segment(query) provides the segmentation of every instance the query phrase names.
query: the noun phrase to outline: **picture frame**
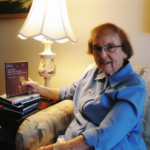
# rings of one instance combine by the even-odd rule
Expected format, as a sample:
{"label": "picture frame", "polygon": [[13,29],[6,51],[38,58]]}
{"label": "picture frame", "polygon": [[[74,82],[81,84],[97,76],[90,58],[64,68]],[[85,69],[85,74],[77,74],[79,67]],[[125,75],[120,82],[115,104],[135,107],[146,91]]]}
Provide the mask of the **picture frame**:
{"label": "picture frame", "polygon": [[29,13],[20,13],[16,14],[0,14],[0,19],[5,19],[18,18],[26,18],[28,14]]}
{"label": "picture frame", "polygon": [[0,0],[0,19],[4,19],[19,18],[26,18],[30,9],[31,5],[33,0],[20,0],[22,1],[18,0]]}

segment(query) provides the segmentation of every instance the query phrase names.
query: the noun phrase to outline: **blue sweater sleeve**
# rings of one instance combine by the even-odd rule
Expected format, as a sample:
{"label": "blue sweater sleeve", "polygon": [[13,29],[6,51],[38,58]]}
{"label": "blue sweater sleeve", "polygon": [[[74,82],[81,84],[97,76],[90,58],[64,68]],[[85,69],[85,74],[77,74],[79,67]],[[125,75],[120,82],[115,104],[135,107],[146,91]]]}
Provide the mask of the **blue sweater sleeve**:
{"label": "blue sweater sleeve", "polygon": [[60,88],[59,96],[59,100],[61,101],[67,99],[73,100],[74,95],[76,90],[77,85],[85,78],[88,72],[85,73],[79,78],[77,82],[73,82],[71,86],[69,87],[64,88]]}
{"label": "blue sweater sleeve", "polygon": [[[93,147],[97,150],[109,150],[111,149],[117,144],[125,137],[127,137],[127,136],[132,129],[138,124],[138,121],[141,122],[142,115],[143,109],[143,105],[145,98],[145,87],[140,85],[136,86],[132,86],[118,91],[115,96],[116,102],[112,109],[110,111],[106,116],[99,126],[87,129],[82,133],[85,138],[87,144],[88,144]],[[141,128],[141,127],[142,126],[138,127]],[[136,141],[131,141],[134,142]]]}
{"label": "blue sweater sleeve", "polygon": [[74,82],[70,87],[62,88],[60,88],[59,97],[60,102],[61,101],[67,99],[73,100],[73,98],[75,91],[76,87]]}

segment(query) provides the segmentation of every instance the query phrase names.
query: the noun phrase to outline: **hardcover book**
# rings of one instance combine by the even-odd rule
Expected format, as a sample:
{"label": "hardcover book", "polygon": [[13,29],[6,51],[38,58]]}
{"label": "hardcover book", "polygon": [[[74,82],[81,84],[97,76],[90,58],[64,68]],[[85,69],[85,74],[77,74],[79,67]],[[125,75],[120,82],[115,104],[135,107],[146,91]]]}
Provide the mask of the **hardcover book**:
{"label": "hardcover book", "polygon": [[[29,102],[25,104],[17,103],[19,104],[16,108],[16,105],[10,105],[12,104],[0,102],[0,106],[1,104],[4,108],[5,107],[15,110],[17,110],[21,111],[19,110],[24,111],[30,108],[41,101],[37,100],[34,100],[36,101]],[[18,106],[19,106],[19,107],[18,108]]]}
{"label": "hardcover book", "polygon": [[6,94],[4,94],[0,95],[0,101],[3,103],[7,103],[12,105],[20,103],[23,104],[33,101],[38,100],[41,98],[39,94],[34,93],[30,93],[30,94],[15,96],[16,97],[11,97],[7,98]]}
{"label": "hardcover book", "polygon": [[24,119],[33,114],[34,114],[40,110],[36,109],[22,116],[21,115],[17,115],[13,113],[11,113],[7,112],[9,113],[1,111],[0,114],[0,123],[2,123],[3,122],[5,126],[6,123],[6,125],[10,125],[11,124],[11,129],[10,126],[9,127],[10,130],[13,131],[11,130],[15,128],[13,127],[17,127],[18,130],[18,126],[24,121]]}
{"label": "hardcover book", "polygon": [[21,82],[29,80],[28,79],[28,62],[15,62],[13,63],[5,63],[5,70],[6,86],[6,94],[8,98],[11,97],[19,95],[27,94],[28,92],[28,86],[23,86],[22,87]]}
{"label": "hardcover book", "polygon": [[42,102],[42,105],[37,108],[40,110],[44,109],[50,106],[55,103],[57,103],[57,101],[55,100],[46,100],[42,99],[42,96],[40,102]]}
{"label": "hardcover book", "polygon": [[11,107],[5,105],[4,107],[4,105],[0,105],[0,107],[1,111],[8,113],[13,113],[15,115],[22,116],[36,109],[38,109],[36,108],[42,105],[42,103],[41,102],[37,102],[27,107],[18,109],[14,109]]}

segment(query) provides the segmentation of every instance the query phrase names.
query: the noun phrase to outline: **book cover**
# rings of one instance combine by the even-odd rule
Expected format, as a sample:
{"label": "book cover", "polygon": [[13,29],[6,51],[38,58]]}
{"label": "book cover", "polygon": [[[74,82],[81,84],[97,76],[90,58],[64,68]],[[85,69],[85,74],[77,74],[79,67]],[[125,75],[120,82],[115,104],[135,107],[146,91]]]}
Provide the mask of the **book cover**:
{"label": "book cover", "polygon": [[42,105],[37,108],[40,110],[44,109],[54,104],[55,103],[59,102],[55,100],[50,99],[52,100],[46,100],[43,98],[42,100],[42,96],[40,102],[42,102]]}
{"label": "book cover", "polygon": [[14,104],[13,104],[6,102],[6,100],[1,99],[1,96],[0,98],[0,103],[8,105],[15,108],[20,108],[24,107],[24,105],[20,103]]}
{"label": "book cover", "polygon": [[20,95],[13,97],[7,98],[6,94],[0,95],[0,99],[2,103],[8,103],[13,105],[19,103],[24,104],[32,101],[37,100],[41,98],[39,94],[34,93],[30,93],[26,95]]}
{"label": "book cover", "polygon": [[23,86],[22,87],[21,82],[29,80],[28,79],[28,62],[15,62],[13,63],[5,63],[5,70],[6,86],[6,94],[8,98],[11,97],[19,95],[26,94],[28,93],[28,86]]}

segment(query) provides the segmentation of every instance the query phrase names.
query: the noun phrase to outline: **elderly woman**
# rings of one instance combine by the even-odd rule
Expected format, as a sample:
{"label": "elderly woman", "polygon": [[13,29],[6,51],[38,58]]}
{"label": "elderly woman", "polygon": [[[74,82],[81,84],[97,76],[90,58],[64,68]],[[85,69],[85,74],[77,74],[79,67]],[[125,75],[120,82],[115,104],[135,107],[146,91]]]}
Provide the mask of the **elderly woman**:
{"label": "elderly woman", "polygon": [[73,83],[70,87],[58,89],[48,88],[38,85],[37,83],[30,80],[22,84],[26,85],[30,85],[32,91],[56,100],[72,99],[74,102],[74,112],[75,118],[69,126],[64,136],[62,136],[65,142],[61,143],[57,143],[43,147],[42,147],[37,150],[72,150],[70,149],[79,150],[88,150],[92,149],[99,150],[146,150],[145,144],[141,136],[142,125],[141,118],[142,120],[143,104],[145,99],[146,93],[146,89],[145,84],[141,77],[134,72],[128,59],[133,55],[133,51],[130,43],[125,32],[120,28],[115,25],[107,23],[97,27],[93,29],[91,33],[91,37],[88,44],[88,53],[93,55],[97,67],[94,68],[85,73],[77,82]]}

